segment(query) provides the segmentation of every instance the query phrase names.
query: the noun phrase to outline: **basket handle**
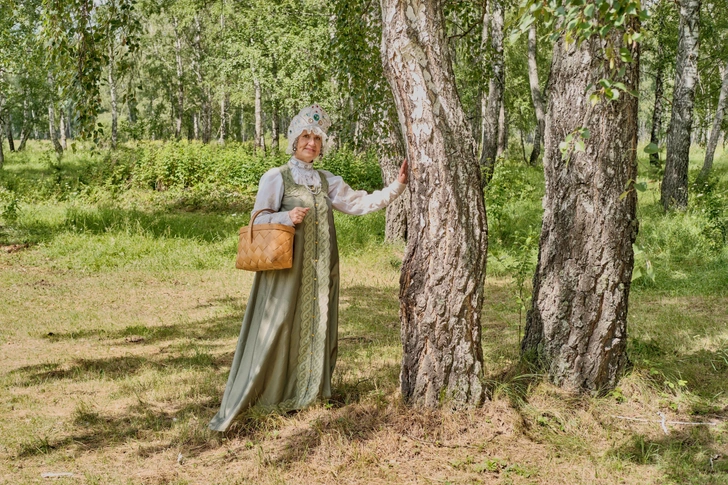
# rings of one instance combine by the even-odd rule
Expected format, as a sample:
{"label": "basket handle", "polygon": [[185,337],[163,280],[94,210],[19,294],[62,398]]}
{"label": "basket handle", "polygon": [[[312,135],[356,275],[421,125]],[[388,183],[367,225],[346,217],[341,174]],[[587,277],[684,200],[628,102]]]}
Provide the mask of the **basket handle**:
{"label": "basket handle", "polygon": [[253,230],[254,222],[258,215],[265,212],[269,213],[273,213],[277,212],[273,210],[268,208],[264,208],[257,211],[253,213],[249,226],[249,238],[252,244],[253,238]]}

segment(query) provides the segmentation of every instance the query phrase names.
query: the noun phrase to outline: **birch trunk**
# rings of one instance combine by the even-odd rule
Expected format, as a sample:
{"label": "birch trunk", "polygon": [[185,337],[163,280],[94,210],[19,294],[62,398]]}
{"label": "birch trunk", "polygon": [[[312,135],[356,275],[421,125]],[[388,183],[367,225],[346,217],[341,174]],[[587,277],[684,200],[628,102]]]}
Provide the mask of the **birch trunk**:
{"label": "birch trunk", "polygon": [[489,81],[489,87],[487,95],[482,104],[483,109],[482,122],[482,135],[480,163],[484,175],[482,180],[483,186],[487,185],[492,177],[498,150],[498,133],[500,111],[503,100],[503,91],[505,80],[505,71],[503,49],[504,9],[503,0],[490,0],[487,4],[488,11],[487,22],[484,21],[484,36],[488,41],[489,60],[491,64],[492,74]]}
{"label": "birch trunk", "polygon": [[193,63],[198,85],[202,91],[200,120],[201,128],[202,142],[206,144],[210,142],[212,133],[212,112],[211,93],[210,88],[205,85],[202,67],[202,63],[204,56],[202,41],[202,32],[201,23],[198,15],[194,15],[195,29],[195,35],[193,40],[194,50],[194,63]]}
{"label": "birch trunk", "polygon": [[[4,155],[2,138],[0,136],[0,169],[2,169],[4,165],[5,160]],[[2,132],[3,124],[3,122],[1,118],[0,119],[0,133]]]}
{"label": "birch trunk", "polygon": [[545,112],[544,101],[542,96],[538,77],[537,62],[537,33],[536,24],[532,23],[529,29],[528,40],[528,73],[530,90],[535,113],[537,121],[536,131],[534,137],[534,142],[532,151],[530,155],[529,165],[536,165],[541,152],[541,146],[545,128]]}
{"label": "birch trunk", "polygon": [[178,20],[176,16],[173,16],[173,23],[175,38],[175,54],[176,64],[177,86],[177,101],[175,121],[175,137],[178,141],[181,136],[184,108],[184,72],[182,60],[182,49],[181,38],[178,29]]}
{"label": "birch trunk", "polygon": [[728,62],[722,68],[722,81],[716,113],[713,122],[707,147],[703,166],[699,176],[700,180],[705,180],[708,176],[712,168],[714,155],[717,145],[721,130],[720,130],[726,107],[726,102],[728,98]]}
{"label": "birch trunk", "polygon": [[675,78],[671,119],[666,141],[667,152],[664,177],[661,190],[661,202],[665,210],[676,209],[683,210],[687,208],[688,196],[688,170],[695,88],[697,79],[697,69],[699,30],[700,0],[679,0],[680,18]]}
{"label": "birch trunk", "polygon": [[12,129],[12,125],[9,114],[8,112],[8,117],[5,131],[9,146],[10,153],[11,152],[15,152],[15,146],[13,133]]}
{"label": "birch trunk", "polygon": [[66,137],[67,130],[67,126],[66,116],[62,107],[60,110],[59,125],[60,143],[63,150],[67,150],[67,135]]}
{"label": "birch trunk", "polygon": [[[656,73],[655,84],[655,96],[652,120],[650,142],[656,146],[659,146],[659,139],[662,126],[663,96],[663,85],[664,67],[661,62]],[[661,165],[658,151],[654,153],[650,154],[650,164],[656,167],[660,167]]]}
{"label": "birch trunk", "polygon": [[255,78],[254,82],[255,100],[255,146],[256,150],[264,149],[262,114],[262,101],[261,86],[259,81]]}
{"label": "birch trunk", "polygon": [[[118,139],[118,113],[117,92],[117,88],[114,65],[115,66],[113,41],[109,41],[109,48],[108,78],[110,94],[111,116],[111,149],[116,150]],[[181,123],[179,128],[181,131]]]}
{"label": "birch trunk", "polygon": [[406,403],[433,407],[447,403],[459,408],[481,404],[484,398],[480,315],[482,309],[487,243],[487,227],[474,140],[468,126],[457,92],[448,47],[444,35],[444,19],[441,0],[380,0],[382,11],[382,51],[384,70],[393,92],[411,167],[409,187],[412,210],[408,228],[408,242],[400,280],[400,308],[403,355],[400,380],[403,398]]}
{"label": "birch trunk", "polygon": [[18,149],[19,152],[24,150],[28,139],[30,134],[29,120],[30,114],[29,106],[27,98],[27,94],[28,93],[24,92],[23,107],[23,117],[21,125],[20,142]]}
{"label": "birch trunk", "polygon": [[220,122],[219,137],[218,142],[220,145],[224,145],[227,134],[228,105],[229,103],[229,93],[224,93],[221,100],[220,105],[221,116],[220,117]]}
{"label": "birch trunk", "polygon": [[508,132],[507,115],[504,102],[501,103],[498,121],[498,136],[497,157],[502,157],[507,149],[508,141]]}
{"label": "birch trunk", "polygon": [[55,119],[55,108],[52,101],[48,106],[49,129],[49,135],[53,146],[57,154],[60,156],[63,154],[63,148],[58,139],[58,135],[56,130]]}
{"label": "birch trunk", "polygon": [[[628,300],[633,263],[632,245],[637,233],[636,194],[630,183],[636,179],[637,99],[626,94],[611,102],[604,101],[594,106],[589,102],[587,88],[605,76],[602,40],[595,36],[576,47],[573,42],[568,48],[562,39],[555,44],[551,72],[550,98],[546,121],[544,163],[546,190],[543,201],[544,213],[537,268],[534,278],[532,307],[528,313],[526,330],[522,345],[523,352],[537,355],[553,383],[573,391],[597,392],[613,387],[627,363],[626,349]],[[585,142],[585,152],[572,152],[563,159],[558,144],[579,126],[589,128],[591,135]],[[630,89],[638,91],[638,51],[632,49],[634,62],[624,66],[627,72],[621,81]],[[622,32],[611,33],[615,48],[621,48]]]}
{"label": "birch trunk", "polygon": [[273,110],[271,124],[271,130],[272,138],[271,149],[274,153],[279,151],[279,125],[280,121],[279,116],[279,110],[277,102],[273,102]]}

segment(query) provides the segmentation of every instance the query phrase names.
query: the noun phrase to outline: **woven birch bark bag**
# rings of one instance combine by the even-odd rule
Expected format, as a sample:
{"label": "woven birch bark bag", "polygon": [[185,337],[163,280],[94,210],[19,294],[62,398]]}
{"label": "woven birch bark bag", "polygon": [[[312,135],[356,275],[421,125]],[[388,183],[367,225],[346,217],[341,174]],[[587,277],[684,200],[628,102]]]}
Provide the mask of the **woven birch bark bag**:
{"label": "woven birch bark bag", "polygon": [[283,269],[292,268],[293,244],[295,228],[282,224],[264,224],[254,225],[255,220],[259,214],[267,212],[274,213],[272,209],[261,209],[254,213],[248,226],[241,227],[239,231],[239,238],[236,262],[236,268],[254,272]]}

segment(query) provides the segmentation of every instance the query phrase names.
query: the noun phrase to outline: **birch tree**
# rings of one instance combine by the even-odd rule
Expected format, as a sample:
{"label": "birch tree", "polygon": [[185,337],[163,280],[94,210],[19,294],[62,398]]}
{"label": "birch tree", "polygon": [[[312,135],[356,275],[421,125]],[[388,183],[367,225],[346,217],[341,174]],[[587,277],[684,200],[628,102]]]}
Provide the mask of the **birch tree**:
{"label": "birch tree", "polygon": [[667,152],[664,176],[661,188],[661,204],[665,210],[678,209],[683,210],[687,208],[688,196],[688,169],[693,117],[693,106],[698,73],[697,68],[701,0],[679,0],[680,20],[671,118],[666,141]]}
{"label": "birch tree", "polygon": [[487,243],[487,225],[474,140],[467,124],[455,85],[449,50],[444,35],[444,19],[441,0],[381,0],[382,16],[382,59],[385,73],[393,93],[411,167],[410,190],[412,212],[408,230],[408,242],[401,275],[400,309],[403,356],[401,372],[401,389],[405,402],[433,407],[449,401],[457,407],[477,405],[484,400],[480,314],[482,309]]}
{"label": "birch tree", "polygon": [[[550,99],[546,119],[544,163],[546,190],[543,202],[544,211],[537,268],[534,276],[532,306],[528,313],[522,348],[526,354],[535,356],[555,384],[574,391],[599,392],[614,386],[626,364],[627,313],[631,276],[634,262],[632,246],[637,233],[636,208],[637,197],[632,186],[637,175],[635,152],[637,140],[637,97],[627,93],[636,93],[639,81],[636,6],[629,2],[614,2],[614,14],[596,9],[594,3],[574,3],[565,11],[540,11],[555,26],[563,29],[554,47],[549,86]],[[569,28],[571,18],[592,18],[586,27]]]}

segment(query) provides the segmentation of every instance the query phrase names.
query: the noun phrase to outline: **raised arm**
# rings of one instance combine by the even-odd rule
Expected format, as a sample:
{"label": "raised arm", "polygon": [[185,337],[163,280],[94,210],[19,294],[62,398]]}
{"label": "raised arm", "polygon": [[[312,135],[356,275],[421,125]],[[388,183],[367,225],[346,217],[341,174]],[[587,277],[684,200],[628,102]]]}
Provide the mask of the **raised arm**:
{"label": "raised arm", "polygon": [[328,194],[334,208],[344,213],[354,215],[362,215],[370,213],[385,207],[403,193],[406,187],[406,183],[399,182],[398,180],[393,181],[389,186],[370,194],[363,190],[356,191],[349,186],[340,176],[336,176],[326,171],[322,171],[326,177],[329,185]]}

